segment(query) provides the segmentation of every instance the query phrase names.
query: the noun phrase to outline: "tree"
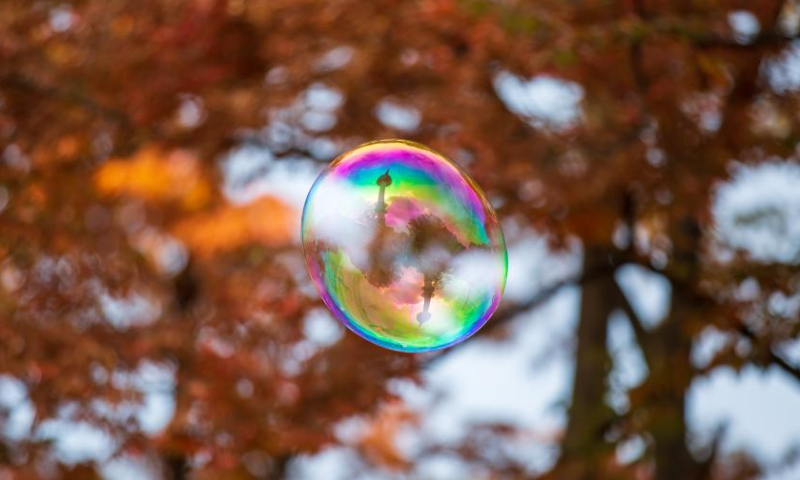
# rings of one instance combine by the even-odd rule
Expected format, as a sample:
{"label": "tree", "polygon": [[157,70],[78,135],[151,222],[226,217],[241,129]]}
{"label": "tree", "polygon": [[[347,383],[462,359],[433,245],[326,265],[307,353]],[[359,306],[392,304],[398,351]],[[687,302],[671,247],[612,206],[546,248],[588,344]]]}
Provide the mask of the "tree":
{"label": "tree", "polygon": [[[554,478],[709,478],[717,460],[713,443],[705,459],[689,448],[684,403],[692,379],[717,366],[775,365],[800,380],[800,371],[779,350],[783,341],[797,337],[800,319],[770,310],[770,295],[797,293],[800,282],[796,262],[762,263],[715,236],[710,208],[716,183],[729,177],[731,161],[754,164],[780,158],[796,163],[800,132],[797,88],[776,83],[771,75],[797,34],[795,1],[539,1],[429,0],[416,2],[172,0],[39,2],[9,1],[0,4],[0,206],[0,313],[0,371],[23,388],[36,413],[32,429],[22,438],[3,438],[2,467],[15,478],[97,478],[97,465],[64,463],[40,428],[56,418],[87,422],[106,430],[116,453],[158,459],[170,478],[283,478],[292,457],[336,443],[332,425],[356,413],[374,413],[375,432],[363,454],[400,470],[408,466],[383,441],[399,425],[412,421],[387,388],[389,378],[418,378],[419,371],[438,357],[390,353],[347,335],[329,346],[308,341],[302,325],[321,303],[303,289],[307,281],[296,239],[298,210],[275,197],[237,204],[224,195],[224,157],[233,150],[254,145],[280,162],[329,161],[334,155],[367,139],[402,136],[425,143],[467,167],[498,205],[502,218],[517,220],[547,236],[556,248],[578,238],[583,248],[583,273],[520,304],[503,306],[486,331],[499,330],[567,283],[582,285],[574,383],[559,462],[548,475]],[[611,362],[605,340],[611,313],[624,311],[646,360],[648,378],[629,393],[630,407],[620,412],[604,402]],[[655,326],[644,325],[613,277],[623,265],[636,265],[669,279],[672,289],[669,315]],[[554,118],[503,97],[504,88],[534,77],[555,79],[578,94],[580,104]],[[149,432],[136,422],[133,406],[142,400],[143,370],[154,367],[169,374],[176,412],[163,432]],[[729,335],[730,343],[701,370],[690,362],[692,342],[709,325]],[[634,465],[622,466],[615,461],[614,447],[634,435],[646,439],[647,451]],[[479,458],[480,445],[463,445],[463,458],[488,464],[495,478],[522,478],[523,468]],[[736,9],[746,9],[758,28],[742,34],[728,19]],[[748,278],[758,283],[758,294],[744,300],[734,292]]]}

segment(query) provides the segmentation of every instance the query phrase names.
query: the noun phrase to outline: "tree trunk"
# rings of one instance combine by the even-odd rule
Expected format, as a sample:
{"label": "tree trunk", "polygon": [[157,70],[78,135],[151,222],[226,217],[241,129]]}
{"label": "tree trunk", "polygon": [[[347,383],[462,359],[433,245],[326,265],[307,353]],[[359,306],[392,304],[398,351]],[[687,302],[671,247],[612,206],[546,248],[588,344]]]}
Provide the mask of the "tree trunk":
{"label": "tree trunk", "polygon": [[648,428],[655,441],[656,480],[697,479],[698,464],[687,448],[686,403],[686,394],[691,383],[690,358],[690,341],[683,331],[687,316],[691,309],[678,294],[674,296],[672,312],[654,342],[654,350],[651,354],[652,362],[649,380],[652,398],[648,412]]}
{"label": "tree trunk", "polygon": [[647,391],[652,400],[648,418],[648,428],[655,441],[656,480],[698,479],[702,469],[687,448],[686,396],[692,380],[691,353],[691,336],[689,330],[693,317],[703,308],[694,300],[690,287],[696,282],[699,265],[700,230],[696,221],[687,216],[674,221],[671,230],[674,252],[670,268],[672,276],[678,283],[673,285],[671,313],[655,332],[655,337],[650,348],[650,373],[647,384]]}
{"label": "tree trunk", "polygon": [[[609,274],[587,282],[583,285],[577,330],[576,357],[572,394],[566,433],[562,443],[562,454],[559,464],[559,478],[574,480],[596,478],[597,472],[595,466],[604,455],[604,433],[613,417],[613,413],[604,400],[606,389],[606,381],[611,365],[606,343],[609,316],[616,307],[613,275]],[[584,253],[583,272],[596,271],[602,268],[612,260],[613,250],[603,247],[587,246]]]}

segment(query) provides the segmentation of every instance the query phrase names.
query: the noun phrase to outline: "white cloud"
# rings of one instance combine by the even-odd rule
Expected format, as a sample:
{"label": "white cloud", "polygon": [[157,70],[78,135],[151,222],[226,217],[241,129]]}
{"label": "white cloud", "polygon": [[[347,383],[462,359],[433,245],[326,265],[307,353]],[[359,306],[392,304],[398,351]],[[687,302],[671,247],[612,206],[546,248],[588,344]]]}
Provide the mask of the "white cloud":
{"label": "white cloud", "polygon": [[635,312],[646,326],[653,327],[662,321],[666,316],[669,310],[671,295],[671,283],[663,276],[637,265],[624,265],[616,271],[615,278]]}
{"label": "white cloud", "polygon": [[800,87],[800,40],[795,40],[779,55],[764,64],[762,72],[766,77],[771,87],[778,93],[784,93],[796,90]]}
{"label": "white cloud", "polygon": [[421,115],[417,110],[409,106],[404,105],[392,100],[384,100],[378,103],[375,109],[375,114],[379,121],[388,127],[407,132],[415,130],[419,125],[421,121]]}
{"label": "white cloud", "polygon": [[736,249],[747,251],[754,260],[764,262],[800,263],[800,187],[800,166],[796,163],[778,161],[752,166],[738,166],[731,180],[719,186],[713,207],[718,237],[725,244]]}
{"label": "white cloud", "polygon": [[540,75],[528,80],[504,71],[496,75],[494,79],[494,86],[497,93],[510,111],[522,117],[534,127],[549,127],[560,129],[572,126],[580,117],[580,103],[584,95],[584,91],[580,84],[545,75]]}
{"label": "white cloud", "polygon": [[707,432],[726,422],[728,428],[722,444],[723,452],[731,452],[739,448],[753,452],[761,460],[772,464],[777,463],[789,447],[800,441],[800,417],[797,413],[800,408],[800,387],[795,380],[775,367],[762,371],[754,367],[747,367],[739,374],[729,368],[718,369],[708,376],[694,381],[688,396],[688,410],[687,417],[694,432]]}
{"label": "white cloud", "polygon": [[751,42],[756,35],[760,32],[761,28],[760,23],[752,12],[745,10],[736,10],[728,14],[728,22],[732,30],[737,41],[744,44]]}

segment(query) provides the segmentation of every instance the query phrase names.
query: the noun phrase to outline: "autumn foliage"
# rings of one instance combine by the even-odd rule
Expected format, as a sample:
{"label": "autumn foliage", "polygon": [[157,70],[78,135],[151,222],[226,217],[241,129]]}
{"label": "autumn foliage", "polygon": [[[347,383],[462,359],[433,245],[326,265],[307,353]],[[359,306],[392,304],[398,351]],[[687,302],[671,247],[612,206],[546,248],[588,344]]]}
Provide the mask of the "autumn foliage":
{"label": "autumn foliage", "polygon": [[[584,254],[581,274],[519,303],[506,302],[484,332],[503,342],[503,329],[565,284],[581,285],[580,316],[575,337],[575,371],[566,427],[556,440],[561,455],[548,471],[532,472],[519,459],[491,457],[485,447],[528,434],[509,425],[482,425],[464,445],[447,446],[449,454],[492,479],[747,479],[758,475],[758,463],[748,457],[718,458],[713,439],[699,446],[688,437],[684,402],[692,380],[719,366],[772,366],[800,380],[800,369],[781,354],[779,344],[798,335],[800,318],[784,318],[769,308],[770,296],[800,291],[800,273],[791,262],[759,262],[715,237],[711,205],[716,185],[730,176],[730,162],[798,161],[800,94],[769,79],[767,72],[796,41],[798,5],[794,0],[612,0],[608,1],[376,0],[186,0],[84,0],[69,2],[6,0],[0,3],[0,374],[23,391],[34,415],[24,435],[0,434],[0,479],[100,478],[103,461],[65,462],[45,427],[54,420],[84,423],[106,432],[113,458],[136,458],[167,479],[284,479],[297,459],[343,442],[336,426],[356,416],[366,424],[353,446],[367,475],[412,473],[415,459],[392,440],[420,421],[390,385],[399,379],[422,383],[421,372],[450,352],[413,356],[383,350],[347,333],[330,342],[309,338],[308,323],[324,307],[310,287],[298,241],[299,206],[272,193],[242,200],[226,194],[226,158],[242,147],[268,152],[269,168],[316,169],[359,142],[401,136],[429,145],[465,167],[492,199],[503,221],[546,237],[555,251],[578,241]],[[604,399],[612,364],[605,341],[610,315],[625,312],[647,363],[648,377],[630,392],[627,410],[612,409]],[[581,93],[577,112],[563,121],[509,106],[498,85],[541,76],[567,82]],[[670,311],[657,326],[644,325],[613,278],[623,265],[635,265],[667,278],[671,286]],[[176,407],[166,426],[152,431],[135,416],[151,389],[166,388]],[[711,325],[729,339],[709,365],[698,369],[690,360],[693,339]],[[744,9],[758,22],[759,30],[744,38],[730,25],[729,13]],[[633,463],[619,463],[614,448],[632,438],[644,439],[645,449]],[[758,292],[743,300],[734,293],[747,278],[758,282]],[[380,121],[387,104],[412,120]],[[10,406],[2,404],[0,426],[10,423]],[[151,371],[168,380],[148,386]]]}

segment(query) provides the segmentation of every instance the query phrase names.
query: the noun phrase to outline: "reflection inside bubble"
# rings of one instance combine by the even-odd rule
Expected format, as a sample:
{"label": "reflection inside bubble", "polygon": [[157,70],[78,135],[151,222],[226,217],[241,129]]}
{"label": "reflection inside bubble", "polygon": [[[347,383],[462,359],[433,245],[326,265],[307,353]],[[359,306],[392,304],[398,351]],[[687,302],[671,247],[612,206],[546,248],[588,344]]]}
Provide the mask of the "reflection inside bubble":
{"label": "reflection inside bubble", "polygon": [[356,333],[378,345],[402,351],[423,351],[446,347],[466,338],[482,326],[497,306],[506,278],[506,253],[503,238],[494,213],[478,187],[451,162],[420,145],[399,141],[386,141],[367,144],[352,150],[335,161],[320,176],[309,194],[303,214],[303,243],[311,276],[322,298],[338,319]]}

